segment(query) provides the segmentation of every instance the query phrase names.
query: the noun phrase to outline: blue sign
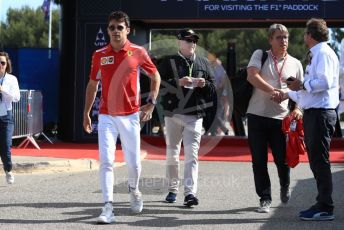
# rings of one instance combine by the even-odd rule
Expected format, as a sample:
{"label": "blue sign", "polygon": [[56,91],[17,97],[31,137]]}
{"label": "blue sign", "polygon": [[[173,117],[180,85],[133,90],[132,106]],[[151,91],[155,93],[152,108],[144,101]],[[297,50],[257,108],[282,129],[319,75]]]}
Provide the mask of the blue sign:
{"label": "blue sign", "polygon": [[122,0],[121,9],[129,14],[132,19],[207,19],[242,19],[246,20],[253,19],[293,19],[297,20],[300,19],[304,20],[313,17],[328,19],[344,19],[344,15],[340,9],[344,9],[344,1],[334,0],[305,0],[301,1],[291,0],[210,0],[148,0],[142,1],[126,0]]}

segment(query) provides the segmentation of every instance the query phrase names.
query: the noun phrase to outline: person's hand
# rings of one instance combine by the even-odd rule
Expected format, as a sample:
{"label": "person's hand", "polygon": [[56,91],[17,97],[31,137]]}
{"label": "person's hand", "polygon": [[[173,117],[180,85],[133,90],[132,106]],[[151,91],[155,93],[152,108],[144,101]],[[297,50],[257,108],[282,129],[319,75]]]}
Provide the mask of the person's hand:
{"label": "person's hand", "polygon": [[151,119],[152,118],[152,114],[154,109],[154,105],[149,103],[146,104],[140,107],[140,120],[143,121],[147,121]]}
{"label": "person's hand", "polygon": [[272,100],[277,103],[281,103],[281,102],[289,97],[287,97],[288,95],[281,90],[279,89],[273,89],[275,90],[271,93],[270,98]]}
{"label": "person's hand", "polygon": [[85,132],[87,132],[89,135],[92,131],[92,126],[90,117],[87,113],[87,115],[85,115],[84,114],[83,125]]}
{"label": "person's hand", "polygon": [[286,81],[287,86],[290,90],[295,91],[300,91],[298,90],[302,89],[303,85],[302,87],[303,82],[298,79],[294,77],[289,77]]}
{"label": "person's hand", "polygon": [[203,78],[195,78],[194,81],[196,81],[196,85],[195,83],[196,87],[198,87],[203,88],[205,85],[205,79]]}
{"label": "person's hand", "polygon": [[292,114],[295,118],[297,120],[302,119],[303,115],[302,111],[298,108],[295,108],[292,112]]}
{"label": "person's hand", "polygon": [[192,84],[192,78],[188,76],[184,76],[183,78],[179,79],[179,85],[182,86],[191,86]]}

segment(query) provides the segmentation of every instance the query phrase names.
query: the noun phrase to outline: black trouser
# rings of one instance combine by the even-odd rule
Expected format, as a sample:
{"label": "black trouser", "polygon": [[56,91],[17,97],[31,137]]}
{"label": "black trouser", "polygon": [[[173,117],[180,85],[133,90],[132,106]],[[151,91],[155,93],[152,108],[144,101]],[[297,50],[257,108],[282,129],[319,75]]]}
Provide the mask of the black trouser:
{"label": "black trouser", "polygon": [[331,167],[329,159],[330,142],[334,132],[337,117],[335,110],[315,109],[306,109],[304,113],[303,121],[305,137],[305,143],[307,150],[310,166],[317,184],[318,194],[316,199],[317,203],[316,205],[320,210],[325,211],[332,212],[334,207],[332,197],[332,180]]}
{"label": "black trouser", "polygon": [[286,150],[286,139],[284,134],[281,129],[282,125],[282,121],[281,120],[263,117],[251,114],[248,114],[248,140],[252,158],[252,162],[254,177],[256,192],[260,198],[260,201],[267,200],[272,200],[271,195],[271,185],[267,167],[268,157],[268,147],[271,148],[275,163],[277,167],[280,182],[280,186],[285,188],[290,186],[290,169],[285,162]]}

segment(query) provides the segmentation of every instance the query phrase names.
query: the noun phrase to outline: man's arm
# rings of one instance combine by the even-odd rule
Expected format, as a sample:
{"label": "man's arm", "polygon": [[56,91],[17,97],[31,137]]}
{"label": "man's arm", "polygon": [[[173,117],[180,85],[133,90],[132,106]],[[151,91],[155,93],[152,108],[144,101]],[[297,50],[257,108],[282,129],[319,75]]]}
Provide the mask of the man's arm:
{"label": "man's arm", "polygon": [[287,98],[282,94],[284,93],[282,90],[276,89],[265,81],[261,76],[260,77],[259,70],[255,67],[252,66],[247,68],[247,81],[253,85],[254,87],[259,89],[269,94],[270,94],[272,100],[273,100],[278,103],[280,103]]}
{"label": "man's arm", "polygon": [[0,85],[0,93],[2,93],[2,100],[5,102],[9,103],[14,102],[18,102],[20,98],[20,91],[17,79],[14,76],[13,80],[11,77],[9,80],[8,84]]}
{"label": "man's arm", "polygon": [[87,133],[91,133],[92,131],[92,127],[91,120],[89,115],[96,96],[98,88],[99,81],[95,81],[90,79],[87,86],[86,90],[85,101],[84,111],[83,118],[83,125],[84,129]]}
{"label": "man's arm", "polygon": [[156,100],[156,99],[158,95],[161,81],[161,79],[160,75],[158,71],[157,71],[153,74],[155,75],[152,75],[151,79],[150,88],[150,92],[149,97],[152,99]]}
{"label": "man's arm", "polygon": [[275,89],[269,84],[265,81],[263,80],[259,73],[259,70],[255,67],[252,66],[247,68],[247,81],[251,83],[254,87],[259,89],[265,92],[270,94],[274,92]]}
{"label": "man's arm", "polygon": [[210,63],[206,58],[204,63],[205,67],[205,71],[207,73],[203,75],[205,75],[204,78],[199,78],[199,80],[197,86],[197,87],[201,88],[201,89],[200,93],[204,95],[212,95],[215,93],[216,93],[215,79],[215,75]]}
{"label": "man's arm", "polygon": [[140,118],[142,121],[146,121],[150,119],[151,119],[154,108],[156,103],[156,100],[158,96],[160,85],[161,80],[160,75],[158,71],[157,71],[151,76],[150,91],[149,96],[148,98],[149,102],[140,108],[141,113]]}

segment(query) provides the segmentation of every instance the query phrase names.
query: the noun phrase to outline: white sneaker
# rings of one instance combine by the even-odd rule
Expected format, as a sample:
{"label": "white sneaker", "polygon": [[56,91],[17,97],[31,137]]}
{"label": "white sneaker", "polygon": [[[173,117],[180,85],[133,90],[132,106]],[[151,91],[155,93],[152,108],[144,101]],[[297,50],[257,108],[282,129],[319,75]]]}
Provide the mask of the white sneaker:
{"label": "white sneaker", "polygon": [[257,208],[257,212],[262,213],[269,213],[271,204],[271,201],[269,200],[264,200],[260,202],[260,206]]}
{"label": "white sneaker", "polygon": [[137,213],[138,213],[142,212],[143,206],[142,193],[138,190],[136,190],[130,191],[132,189],[129,189],[130,192],[130,204],[132,212]]}
{"label": "white sneaker", "polygon": [[13,184],[14,182],[14,176],[12,172],[13,171],[7,172],[6,170],[5,174],[6,172],[6,179],[8,184]]}
{"label": "white sneaker", "polygon": [[111,203],[106,203],[104,207],[102,208],[102,212],[98,218],[97,219],[97,223],[108,224],[109,224],[115,221],[115,215],[114,217],[113,207]]}

